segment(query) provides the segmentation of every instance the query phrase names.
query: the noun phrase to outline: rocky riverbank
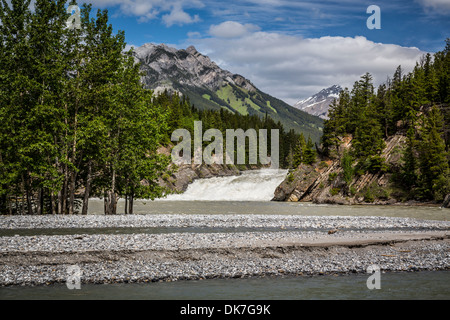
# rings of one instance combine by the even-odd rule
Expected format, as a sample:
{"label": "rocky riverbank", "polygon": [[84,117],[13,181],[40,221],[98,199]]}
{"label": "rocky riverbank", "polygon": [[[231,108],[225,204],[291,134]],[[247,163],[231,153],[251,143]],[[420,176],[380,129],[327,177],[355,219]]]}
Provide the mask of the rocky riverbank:
{"label": "rocky riverbank", "polygon": [[[144,216],[125,216],[65,217],[26,217],[34,219],[27,220],[20,217],[0,217],[0,229],[47,228],[95,228],[116,227],[119,234],[96,234],[16,236],[0,236],[0,285],[39,285],[66,282],[68,266],[78,265],[82,272],[81,283],[144,282],[215,278],[229,278],[274,275],[305,275],[358,272],[365,273],[368,266],[375,264],[385,271],[450,270],[450,221],[428,221],[405,218],[361,217],[252,216],[236,215],[158,215]],[[197,233],[184,232],[160,234],[120,234],[120,227],[144,227],[172,226],[221,228],[228,227],[278,228],[278,231],[231,232]]]}
{"label": "rocky riverbank", "polygon": [[[321,160],[311,165],[302,164],[288,174],[286,178],[275,191],[273,201],[306,202],[313,202],[319,204],[338,204],[343,205],[364,204],[387,205],[397,204],[408,205],[423,205],[425,202],[413,201],[408,201],[407,191],[399,188],[392,182],[392,172],[380,171],[376,173],[366,172],[362,174],[353,174],[351,181],[345,181],[341,160],[343,153],[351,149],[352,141],[352,136],[347,136],[341,139],[341,144],[337,155],[332,159]],[[400,165],[402,152],[405,147],[406,139],[405,135],[397,134],[386,140],[386,145],[381,155],[385,160],[384,165],[394,171],[398,171]],[[450,207],[450,195],[447,195],[443,202],[426,203],[426,205],[439,206],[446,208]]]}

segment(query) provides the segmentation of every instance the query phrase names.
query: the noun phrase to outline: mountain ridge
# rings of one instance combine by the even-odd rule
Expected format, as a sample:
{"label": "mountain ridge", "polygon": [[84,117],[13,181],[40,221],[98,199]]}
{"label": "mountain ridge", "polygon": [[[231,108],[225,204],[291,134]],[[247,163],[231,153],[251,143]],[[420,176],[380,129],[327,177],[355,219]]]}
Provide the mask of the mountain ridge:
{"label": "mountain ridge", "polygon": [[152,89],[157,93],[166,90],[179,93],[188,97],[195,107],[202,110],[206,109],[219,110],[224,109],[234,113],[239,113],[243,115],[257,115],[261,117],[268,116],[274,120],[283,124],[285,130],[294,130],[298,133],[302,132],[305,136],[310,136],[314,141],[318,142],[322,133],[323,119],[294,108],[285,102],[259,90],[251,81],[241,75],[222,69],[207,56],[202,54],[193,46],[179,50],[163,44],[156,45],[149,43],[134,49],[134,56],[136,61],[141,63],[141,69],[144,74],[142,80],[146,88]]}

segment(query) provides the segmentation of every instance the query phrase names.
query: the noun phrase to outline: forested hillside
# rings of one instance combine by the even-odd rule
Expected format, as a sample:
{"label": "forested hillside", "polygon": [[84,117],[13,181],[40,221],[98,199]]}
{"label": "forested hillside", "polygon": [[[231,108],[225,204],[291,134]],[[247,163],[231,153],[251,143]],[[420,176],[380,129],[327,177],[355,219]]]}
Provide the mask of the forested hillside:
{"label": "forested hillside", "polygon": [[[323,148],[323,155],[332,158],[341,158],[341,163],[349,184],[354,176],[360,176],[366,173],[392,173],[391,181],[398,189],[403,191],[402,198],[407,199],[442,201],[446,194],[450,193],[449,151],[450,137],[450,39],[447,39],[445,49],[432,55],[427,53],[416,65],[412,72],[405,75],[399,65],[392,78],[375,90],[370,73],[364,75],[354,85],[350,92],[347,88],[340,93],[339,102],[333,104],[329,113],[330,119],[326,121],[322,138]],[[406,145],[402,150],[399,164],[387,164],[382,152],[386,145],[385,141],[396,134],[406,136]],[[338,152],[345,136],[351,137],[351,149],[344,154]],[[351,185],[347,185],[347,191],[349,194]]]}
{"label": "forested hillside", "polygon": [[[81,11],[81,29],[66,28],[68,16],[64,1],[38,0],[34,2],[34,11],[29,10],[30,0],[16,0],[9,5],[2,0],[0,7],[0,121],[0,212],[10,214],[71,214],[77,212],[87,213],[87,201],[90,196],[99,195],[105,198],[105,213],[115,213],[118,195],[130,197],[136,196],[153,198],[162,194],[162,190],[154,181],[166,167],[168,161],[155,152],[167,130],[167,113],[161,106],[153,104],[151,92],[141,88],[139,69],[130,53],[124,54],[125,40],[123,32],[114,33],[108,21],[108,11],[98,11],[95,17],[91,17],[91,5],[84,5]],[[147,184],[140,183],[143,178],[147,179]],[[83,187],[83,198],[78,192]]]}
{"label": "forested hillside", "polygon": [[91,5],[84,5],[81,10],[81,29],[66,27],[68,16],[64,1],[40,0],[34,1],[34,11],[30,10],[30,0],[15,0],[10,3],[0,1],[0,161],[0,214],[87,214],[89,197],[105,198],[105,214],[116,214],[118,197],[125,198],[131,206],[134,198],[154,198],[162,196],[167,191],[158,184],[158,179],[166,173],[171,158],[157,152],[160,146],[169,146],[171,134],[177,128],[193,129],[194,120],[202,120],[204,130],[215,128],[223,132],[227,129],[275,129],[280,129],[280,164],[286,167],[292,164],[292,149],[299,136],[292,130],[286,132],[281,124],[267,117],[234,114],[226,111],[200,111],[193,107],[187,99],[165,93],[157,97],[143,86],[140,70],[130,51],[125,53],[125,34],[120,31],[115,33],[108,21],[108,14],[106,10],[91,14]]}

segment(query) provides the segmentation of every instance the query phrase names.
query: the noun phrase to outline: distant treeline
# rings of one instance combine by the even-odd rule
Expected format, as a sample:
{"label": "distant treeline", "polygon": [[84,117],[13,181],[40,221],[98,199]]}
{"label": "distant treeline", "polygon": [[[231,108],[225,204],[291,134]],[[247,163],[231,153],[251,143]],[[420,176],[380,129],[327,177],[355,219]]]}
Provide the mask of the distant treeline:
{"label": "distant treeline", "polygon": [[[190,103],[189,98],[175,94],[170,94],[166,91],[154,99],[154,103],[165,108],[168,113],[168,119],[169,133],[165,142],[166,145],[170,144],[170,133],[177,129],[181,128],[189,130],[193,138],[194,134],[194,121],[202,121],[202,126],[203,132],[209,129],[219,129],[224,136],[227,129],[241,129],[245,131],[249,129],[255,129],[257,133],[259,129],[267,129],[268,137],[267,149],[270,153],[271,147],[270,133],[272,129],[277,129],[279,133],[279,164],[281,168],[293,168],[302,162],[303,153],[308,159],[303,162],[312,163],[315,159],[315,146],[309,136],[307,144],[303,134],[298,134],[293,130],[286,131],[280,121],[275,121],[266,115],[262,118],[256,115],[242,115],[238,113],[233,113],[225,109],[217,110],[200,110]],[[249,145],[247,139],[246,146],[246,163],[248,166],[248,151]],[[204,142],[205,146],[211,142]],[[299,148],[299,144],[304,147]],[[245,165],[240,168],[245,169]]]}
{"label": "distant treeline", "polygon": [[[324,133],[322,137],[323,152],[325,156],[335,157],[339,155],[349,182],[352,175],[361,175],[367,172],[376,173],[391,173],[393,181],[405,194],[405,199],[429,200],[442,201],[446,194],[450,193],[449,151],[450,137],[450,39],[447,39],[445,49],[432,55],[428,53],[418,62],[412,72],[405,74],[399,65],[392,78],[375,91],[371,75],[367,73],[356,82],[350,92],[347,88],[341,92],[338,100],[333,103],[329,112],[329,120],[325,121]],[[386,139],[395,134],[401,134],[407,136],[407,142],[401,157],[399,166],[388,166],[382,155]],[[351,151],[343,155],[338,153],[342,137],[350,134],[353,138]]]}
{"label": "distant treeline", "polygon": [[30,10],[30,0],[0,1],[0,214],[87,214],[89,197],[104,197],[104,214],[116,214],[118,197],[126,199],[125,213],[132,213],[134,198],[154,198],[162,196],[165,191],[157,182],[170,165],[170,158],[156,152],[160,146],[169,144],[172,131],[179,128],[193,128],[193,120],[202,120],[205,129],[280,129],[280,162],[283,167],[292,166],[294,145],[299,138],[293,131],[285,132],[280,124],[267,117],[243,116],[224,111],[197,111],[186,98],[165,94],[155,98],[151,91],[143,88],[139,68],[130,52],[125,53],[125,37],[122,31],[115,33],[108,21],[108,11],[99,9],[95,17],[91,17],[91,5],[83,5],[81,9],[81,28],[67,28],[66,23],[70,15],[66,11],[66,2],[53,0],[34,0],[34,11]]}

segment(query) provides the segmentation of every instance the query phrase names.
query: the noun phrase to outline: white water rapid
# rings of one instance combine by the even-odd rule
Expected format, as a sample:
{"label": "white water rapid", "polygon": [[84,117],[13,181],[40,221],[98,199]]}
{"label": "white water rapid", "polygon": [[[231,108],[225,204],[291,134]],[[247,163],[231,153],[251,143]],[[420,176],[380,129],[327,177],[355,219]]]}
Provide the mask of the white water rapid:
{"label": "white water rapid", "polygon": [[278,186],[286,177],[287,170],[265,169],[260,170],[244,171],[240,176],[221,177],[217,177],[206,179],[199,179],[190,184],[187,189],[183,194],[172,194],[161,200],[200,201],[269,201],[273,198],[275,190]]}

